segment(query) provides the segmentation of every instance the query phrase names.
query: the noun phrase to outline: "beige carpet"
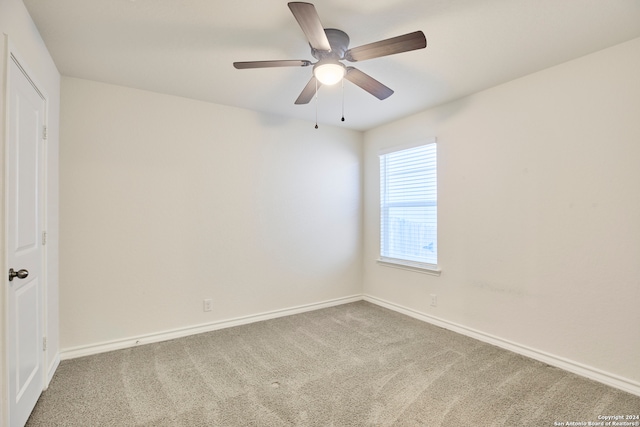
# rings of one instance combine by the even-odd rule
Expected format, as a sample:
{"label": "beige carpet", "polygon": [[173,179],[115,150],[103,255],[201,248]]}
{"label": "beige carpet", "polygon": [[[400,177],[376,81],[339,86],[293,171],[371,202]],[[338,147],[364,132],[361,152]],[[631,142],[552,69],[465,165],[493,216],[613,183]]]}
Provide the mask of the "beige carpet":
{"label": "beige carpet", "polygon": [[553,426],[555,422],[596,422],[599,415],[640,414],[640,398],[478,341],[445,330],[365,302],[359,302],[170,341],[62,362],[49,388],[42,396],[27,426],[439,426]]}

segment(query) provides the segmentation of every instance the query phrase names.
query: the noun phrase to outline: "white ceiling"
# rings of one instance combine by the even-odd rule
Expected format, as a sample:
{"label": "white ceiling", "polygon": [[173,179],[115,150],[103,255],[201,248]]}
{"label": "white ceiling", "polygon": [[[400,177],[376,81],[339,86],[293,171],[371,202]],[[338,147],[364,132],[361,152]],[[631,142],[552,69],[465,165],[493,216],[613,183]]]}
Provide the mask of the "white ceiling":
{"label": "white ceiling", "polygon": [[[338,28],[348,33],[353,47],[419,30],[425,33],[429,45],[424,49],[352,64],[396,91],[390,98],[380,101],[349,82],[345,82],[345,123],[340,123],[342,95],[339,87],[322,87],[319,94],[318,122],[364,130],[640,36],[640,0],[315,0],[314,4],[325,28]],[[290,59],[313,59],[305,37],[284,0],[24,0],[61,74],[313,121],[316,114],[316,104],[294,105],[295,100],[311,76],[311,67],[237,70],[231,65],[235,61]]]}

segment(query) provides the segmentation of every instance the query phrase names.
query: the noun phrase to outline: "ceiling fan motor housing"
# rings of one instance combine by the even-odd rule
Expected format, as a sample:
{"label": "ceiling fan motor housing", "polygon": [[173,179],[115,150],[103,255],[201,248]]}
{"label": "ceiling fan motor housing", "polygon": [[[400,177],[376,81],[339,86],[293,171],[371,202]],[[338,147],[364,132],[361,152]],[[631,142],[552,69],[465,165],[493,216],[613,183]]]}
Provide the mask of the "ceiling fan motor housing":
{"label": "ceiling fan motor housing", "polygon": [[311,53],[313,57],[319,60],[326,59],[334,59],[339,60],[344,59],[350,40],[348,35],[343,31],[336,29],[324,29],[325,33],[331,47],[331,51],[318,50],[311,47]]}

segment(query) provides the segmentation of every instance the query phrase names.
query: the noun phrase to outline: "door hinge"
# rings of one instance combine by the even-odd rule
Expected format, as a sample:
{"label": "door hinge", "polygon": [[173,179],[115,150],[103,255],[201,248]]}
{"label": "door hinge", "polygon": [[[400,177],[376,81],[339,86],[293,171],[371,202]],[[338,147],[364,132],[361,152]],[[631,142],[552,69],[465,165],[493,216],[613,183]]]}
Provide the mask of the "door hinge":
{"label": "door hinge", "polygon": [[43,125],[43,137],[42,135],[43,140],[47,140],[47,125]]}
{"label": "door hinge", "polygon": [[42,233],[42,245],[46,245],[47,241],[47,233],[48,232],[44,231]]}
{"label": "door hinge", "polygon": [[46,351],[47,349],[47,337],[43,337],[43,351]]}

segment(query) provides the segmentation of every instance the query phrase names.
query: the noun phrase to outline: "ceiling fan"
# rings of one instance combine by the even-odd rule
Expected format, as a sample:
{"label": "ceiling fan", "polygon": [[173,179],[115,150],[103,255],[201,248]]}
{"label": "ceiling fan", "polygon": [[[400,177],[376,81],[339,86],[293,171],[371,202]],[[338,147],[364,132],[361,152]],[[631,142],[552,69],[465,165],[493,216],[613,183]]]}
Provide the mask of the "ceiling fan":
{"label": "ceiling fan", "polygon": [[313,4],[302,2],[289,2],[288,6],[308,39],[312,56],[319,61],[314,63],[308,60],[285,60],[234,62],[234,68],[239,69],[283,67],[305,67],[313,65],[313,75],[294,104],[308,104],[321,85],[330,85],[340,82],[343,78],[350,81],[381,100],[385,99],[393,94],[393,90],[358,69],[351,66],[345,66],[341,61],[355,62],[425,48],[427,44],[423,31],[418,31],[349,49],[349,38],[346,33],[338,29],[324,29]]}

